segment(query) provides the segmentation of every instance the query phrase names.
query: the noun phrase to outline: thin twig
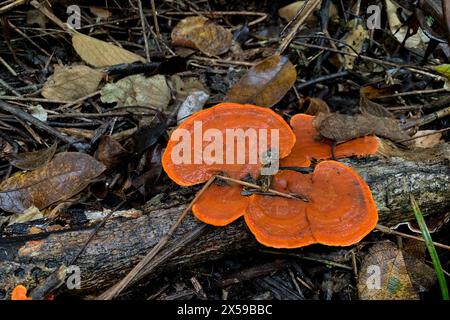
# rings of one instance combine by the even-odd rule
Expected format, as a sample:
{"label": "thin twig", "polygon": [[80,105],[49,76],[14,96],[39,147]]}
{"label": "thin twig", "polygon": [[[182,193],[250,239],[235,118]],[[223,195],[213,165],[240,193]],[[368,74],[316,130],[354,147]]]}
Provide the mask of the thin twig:
{"label": "thin twig", "polygon": [[397,142],[400,143],[401,143],[417,139],[431,135],[432,135],[448,131],[450,130],[450,127],[449,127],[447,128],[446,128],[427,133],[422,135],[416,136],[414,136],[410,138],[403,140]]}
{"label": "thin twig", "polygon": [[159,25],[158,21],[156,8],[154,0],[151,0],[150,3],[151,3],[151,7],[154,24],[156,33],[158,39],[161,39],[161,37]]}
{"label": "thin twig", "polygon": [[332,52],[350,56],[375,63],[377,64],[390,66],[398,68],[403,68],[415,73],[431,77],[431,78],[442,81],[446,81],[448,79],[443,76],[434,74],[430,72],[419,69],[419,68],[408,65],[404,65],[392,62],[385,60],[378,59],[363,55],[359,54],[359,55],[352,52],[346,52],[341,50],[337,50],[333,48],[296,41],[291,46],[295,48],[308,47],[322,50],[326,50]]}
{"label": "thin twig", "polygon": [[[416,240],[424,242],[425,240],[421,237],[419,237],[400,232],[393,230],[388,227],[378,224],[376,227],[377,230],[382,232],[385,233],[394,235],[402,237]],[[443,248],[449,250],[450,250],[450,246],[435,242],[432,243],[437,247]]]}
{"label": "thin twig", "polygon": [[181,214],[175,223],[171,227],[167,233],[160,240],[134,268],[119,282],[97,297],[97,300],[111,300],[118,295],[134,280],[156,255],[169,240],[183,220],[188,213],[191,209],[193,205],[198,199],[212,183],[216,177],[215,175],[208,180],[202,188],[196,195],[194,198]]}
{"label": "thin twig", "polygon": [[99,94],[100,94],[101,91],[99,90],[97,91],[96,91],[71,102],[65,104],[53,110],[55,110],[56,111],[66,109],[78,104],[82,103],[82,102]]}
{"label": "thin twig", "polygon": [[436,120],[447,116],[450,115],[450,106],[447,107],[443,109],[424,116],[418,119],[414,119],[409,121],[400,127],[404,130],[406,130],[416,126],[422,126]]}
{"label": "thin twig", "polygon": [[13,76],[17,77],[18,75],[12,67],[0,56],[0,61]]}
{"label": "thin twig", "polygon": [[290,31],[284,39],[277,50],[277,53],[282,54],[289,45],[294,38],[298,30],[303,24],[305,21],[314,11],[320,4],[322,0],[307,0],[302,6],[299,10],[293,20],[297,19],[294,25]]}
{"label": "thin twig", "polygon": [[146,57],[147,62],[150,62],[150,56],[148,40],[146,28],[147,23],[143,10],[142,1],[140,0],[138,0],[139,13],[140,17],[142,30],[143,32],[144,42]]}
{"label": "thin twig", "polygon": [[11,114],[24,121],[28,122],[32,124],[41,130],[46,132],[69,144],[75,144],[77,141],[71,137],[66,136],[62,134],[57,130],[49,126],[45,123],[29,114],[16,107],[12,106],[1,100],[0,101],[0,109]]}
{"label": "thin twig", "polygon": [[305,202],[309,202],[309,200],[306,196],[302,195],[294,194],[289,194],[283,193],[273,189],[263,190],[263,187],[259,186],[259,185],[232,178],[220,175],[217,175],[216,177],[223,180],[229,181],[248,187],[256,189],[265,191],[274,195],[275,195],[291,199],[300,200],[304,201]]}
{"label": "thin twig", "polygon": [[377,99],[392,98],[397,97],[408,96],[412,95],[416,95],[429,94],[443,92],[448,90],[444,88],[440,88],[438,89],[422,90],[418,90],[406,92],[402,92],[389,95],[379,96],[375,98]]}

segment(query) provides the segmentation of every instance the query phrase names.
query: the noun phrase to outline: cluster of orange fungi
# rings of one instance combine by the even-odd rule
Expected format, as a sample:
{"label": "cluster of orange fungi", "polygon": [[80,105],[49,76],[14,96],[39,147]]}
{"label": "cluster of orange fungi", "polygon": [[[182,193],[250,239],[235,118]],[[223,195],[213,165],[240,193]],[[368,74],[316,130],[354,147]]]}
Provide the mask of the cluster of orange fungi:
{"label": "cluster of orange fungi", "polygon": [[[195,121],[202,121],[204,131],[211,128],[223,132],[227,129],[268,129],[279,129],[279,149],[280,165],[286,167],[309,167],[312,160],[324,160],[316,165],[313,173],[305,174],[290,170],[280,170],[272,179],[270,188],[286,194],[304,195],[309,201],[299,200],[261,193],[242,194],[243,188],[241,184],[220,180],[210,185],[195,202],[192,208],[194,215],[203,222],[217,226],[224,226],[243,216],[247,225],[258,241],[267,246],[279,248],[295,248],[317,243],[336,246],[346,246],[358,242],[375,228],[378,218],[376,206],[369,188],[363,179],[351,168],[336,161],[326,160],[332,158],[332,145],[330,141],[317,140],[318,133],[313,126],[313,116],[298,114],[292,117],[291,122],[292,129],[279,115],[269,109],[256,106],[231,103],[222,103],[192,115],[175,130],[185,129],[193,134]],[[172,134],[162,159],[164,169],[170,178],[181,186],[189,186],[206,182],[214,175],[219,174],[235,179],[258,178],[262,165],[261,160],[254,164],[174,164],[171,155],[179,141]],[[377,152],[378,144],[376,137],[367,136],[343,143],[334,148],[334,158],[354,156],[363,157]],[[192,143],[191,153],[198,152]]]}

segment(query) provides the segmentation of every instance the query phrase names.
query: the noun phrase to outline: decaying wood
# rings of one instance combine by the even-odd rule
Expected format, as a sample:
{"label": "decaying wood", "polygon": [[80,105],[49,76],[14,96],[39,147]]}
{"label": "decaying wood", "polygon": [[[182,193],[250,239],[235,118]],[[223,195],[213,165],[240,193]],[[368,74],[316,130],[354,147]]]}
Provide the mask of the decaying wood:
{"label": "decaying wood", "polygon": [[[115,218],[109,221],[99,231],[76,262],[81,271],[81,293],[100,290],[112,285],[120,279],[149,251],[170,228],[187,204],[188,198],[175,205],[172,199],[155,206],[148,206],[143,210],[147,213],[137,218]],[[442,213],[450,207],[450,168],[447,163],[423,164],[393,158],[389,160],[368,159],[347,162],[357,170],[370,186],[379,210],[381,224],[391,226],[414,217],[410,207],[410,195],[413,194],[424,214]],[[11,288],[20,283],[32,288],[63,264],[67,265],[73,256],[77,254],[95,226],[84,229],[59,231],[50,233],[0,239],[0,298],[8,298]],[[160,252],[154,261],[158,266],[152,274],[184,267],[234,254],[257,249],[258,245],[241,220],[226,227],[218,228],[206,226],[189,215],[183,222],[166,248]]]}

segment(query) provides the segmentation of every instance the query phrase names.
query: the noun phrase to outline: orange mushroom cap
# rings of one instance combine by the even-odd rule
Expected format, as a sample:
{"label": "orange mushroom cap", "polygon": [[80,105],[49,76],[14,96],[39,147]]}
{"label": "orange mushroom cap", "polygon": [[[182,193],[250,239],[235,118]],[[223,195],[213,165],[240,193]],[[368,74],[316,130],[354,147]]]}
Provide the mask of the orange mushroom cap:
{"label": "orange mushroom cap", "polygon": [[[258,143],[263,128],[268,131],[264,133],[267,143],[267,152],[271,148],[271,130],[278,130],[279,138],[278,142],[280,158],[286,157],[291,151],[295,143],[295,136],[291,128],[280,116],[270,109],[247,104],[227,103],[222,103],[196,113],[184,121],[172,134],[162,158],[162,164],[165,171],[171,179],[181,186],[188,186],[198,184],[206,181],[215,174],[224,173],[233,178],[240,179],[250,174],[254,178],[258,177],[262,164],[258,153],[256,162],[251,164],[249,152],[250,139],[245,138],[245,149],[239,148],[238,138],[234,137],[234,150],[226,140],[228,130],[240,130],[254,129]],[[202,132],[206,133],[209,129],[222,136],[223,142],[218,144],[222,146],[223,158],[223,163],[207,163],[204,158],[195,163],[195,156],[207,156],[216,143],[216,136],[212,137],[206,142],[196,135],[196,124],[201,124]],[[239,163],[237,157],[238,152],[245,152],[245,163]],[[173,157],[189,157],[187,162],[177,164]],[[180,149],[181,144],[185,138],[189,141],[190,149]],[[234,159],[225,158],[228,153],[234,155]],[[199,140],[203,145],[198,145]],[[188,132],[188,137],[184,136]]]}
{"label": "orange mushroom cap", "polygon": [[200,221],[216,226],[224,226],[244,215],[246,209],[249,201],[249,197],[241,196],[242,186],[235,183],[227,183],[223,185],[215,184],[210,185],[202,194],[193,205],[192,210],[194,214]]}
{"label": "orange mushroom cap", "polygon": [[314,172],[307,175],[292,171],[282,171],[275,176],[272,187],[280,192],[303,194],[311,200],[307,202],[278,197],[257,195],[252,195],[244,217],[249,228],[259,242],[267,246],[279,248],[296,248],[315,243],[336,246],[347,246],[358,242],[376,227],[378,215],[376,206],[369,188],[361,177],[349,167],[336,161],[323,161],[316,166]]}
{"label": "orange mushroom cap", "polygon": [[[309,167],[312,159],[322,160],[332,158],[331,151],[331,141],[324,139],[318,141],[320,135],[313,125],[313,121],[315,117],[305,114],[296,114],[291,119],[290,123],[297,138],[294,148],[289,156],[281,160],[281,166]],[[367,136],[358,138],[336,145],[334,149],[335,159],[355,156],[361,157],[376,154],[379,145],[377,138],[373,136]]]}
{"label": "orange mushroom cap", "polygon": [[11,294],[11,300],[31,300],[31,297],[28,297],[27,294],[27,289],[25,286],[21,285],[17,285],[13,290]]}

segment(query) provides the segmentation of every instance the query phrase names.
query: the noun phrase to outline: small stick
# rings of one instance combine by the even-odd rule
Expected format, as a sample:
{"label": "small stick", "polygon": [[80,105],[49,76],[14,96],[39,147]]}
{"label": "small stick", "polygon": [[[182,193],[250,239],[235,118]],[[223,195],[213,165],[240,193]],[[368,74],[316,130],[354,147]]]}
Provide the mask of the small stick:
{"label": "small stick", "polygon": [[289,45],[294,38],[298,30],[303,24],[307,18],[311,15],[321,2],[321,0],[307,0],[302,6],[297,13],[293,20],[298,19],[288,34],[284,39],[277,50],[278,54],[282,54]]}
{"label": "small stick", "polygon": [[143,10],[142,1],[140,0],[138,0],[139,13],[140,17],[143,34],[144,40],[144,44],[147,62],[150,62],[150,56],[148,40],[147,35],[146,27],[147,23]]}
{"label": "small stick", "polygon": [[[395,235],[402,237],[416,240],[420,241],[425,242],[424,238],[411,235],[393,230],[388,227],[378,224],[376,227],[377,230],[384,233]],[[443,248],[449,250],[450,250],[450,246],[435,242],[432,243],[437,247]]]}
{"label": "small stick", "polygon": [[4,80],[0,79],[0,85],[2,86],[15,95],[15,96],[20,97],[21,97],[20,93],[19,93],[7,83]]}
{"label": "small stick", "polygon": [[388,61],[370,57],[368,56],[355,54],[354,52],[345,52],[341,50],[337,50],[333,48],[312,44],[296,41],[290,46],[295,48],[300,46],[301,47],[316,48],[314,49],[326,50],[332,52],[350,56],[358,58],[358,57],[363,60],[372,62],[381,65],[386,65],[399,68],[404,68],[412,72],[430,77],[437,80],[441,81],[445,81],[448,79],[444,76],[434,74],[409,65],[400,64]]}
{"label": "small stick", "polygon": [[30,3],[33,7],[37,9],[50,20],[63,30],[72,34],[74,31],[69,25],[65,23],[61,20],[48,9],[36,0],[32,0]]}
{"label": "small stick", "polygon": [[17,77],[18,76],[14,69],[0,56],[0,61],[12,75]]}
{"label": "small stick", "polygon": [[99,90],[84,96],[73,101],[65,104],[53,110],[56,111],[66,109],[73,106],[81,103],[88,99],[100,94],[101,91]]}
{"label": "small stick", "polygon": [[434,132],[427,133],[422,135],[416,136],[406,139],[397,142],[400,143],[401,143],[413,140],[424,137],[431,135],[432,135],[448,131],[450,130],[450,127],[449,127],[447,128],[446,128],[434,131]]}
{"label": "small stick", "polygon": [[450,115],[450,106],[447,107],[443,109],[424,116],[418,119],[411,120],[400,127],[404,130],[406,130],[416,126],[421,126],[447,116]]}
{"label": "small stick", "polygon": [[154,22],[156,34],[158,39],[161,39],[160,29],[159,27],[157,15],[156,8],[154,0],[151,0],[151,6],[152,14]]}
{"label": "small stick", "polygon": [[17,27],[11,22],[8,19],[8,23],[16,32],[27,40],[35,47],[47,56],[49,57],[52,55],[44,49],[42,48],[35,42],[24,32]]}
{"label": "small stick", "polygon": [[61,100],[52,100],[44,98],[28,97],[19,97],[15,96],[3,95],[4,96],[0,96],[1,99],[8,100],[17,101],[32,102],[45,103],[64,104],[71,103],[71,101]]}
{"label": "small stick", "polygon": [[338,78],[347,76],[350,73],[347,71],[343,71],[341,72],[335,73],[318,77],[314,79],[312,79],[306,82],[302,83],[295,88],[299,89],[302,89],[309,86],[322,82]]}
{"label": "small stick", "polygon": [[111,300],[123,291],[139,274],[149,263],[169,240],[183,220],[188,213],[191,209],[193,205],[198,199],[212,183],[215,180],[216,176],[214,176],[209,179],[186,208],[184,210],[175,223],[171,227],[167,233],[160,240],[134,268],[119,282],[97,297],[96,300]]}
{"label": "small stick", "polygon": [[283,193],[276,190],[271,189],[265,190],[260,186],[256,184],[250,183],[232,178],[220,175],[217,175],[216,177],[223,180],[229,181],[245,186],[252,188],[253,188],[267,192],[290,199],[301,200],[305,202],[309,202],[308,198],[302,195],[296,195]]}
{"label": "small stick", "polygon": [[20,5],[24,4],[29,0],[16,0],[11,3],[7,4],[0,8],[0,14],[3,14],[8,11]]}
{"label": "small stick", "polygon": [[1,100],[0,101],[0,110],[7,112],[11,114],[24,121],[28,122],[32,124],[41,130],[46,132],[69,144],[75,144],[77,141],[71,137],[66,136],[62,134],[57,130],[47,125],[47,124],[18,108],[10,105]]}
{"label": "small stick", "polygon": [[430,94],[435,93],[444,92],[448,90],[445,88],[437,88],[439,89],[422,90],[418,90],[406,92],[402,92],[389,95],[379,96],[375,98],[377,99],[392,98],[397,97],[415,95]]}

